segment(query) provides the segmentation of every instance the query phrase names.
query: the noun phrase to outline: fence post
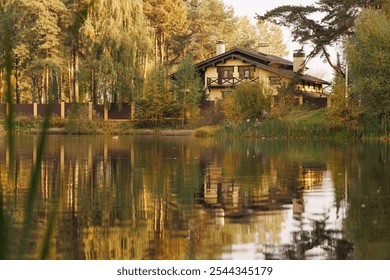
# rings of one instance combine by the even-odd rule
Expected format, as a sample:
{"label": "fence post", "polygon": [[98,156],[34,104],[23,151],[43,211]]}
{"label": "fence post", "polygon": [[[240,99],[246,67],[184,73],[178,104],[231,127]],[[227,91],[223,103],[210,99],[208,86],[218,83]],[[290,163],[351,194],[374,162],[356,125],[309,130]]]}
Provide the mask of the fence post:
{"label": "fence post", "polygon": [[38,106],[36,105],[38,105],[35,101],[33,104],[33,114],[34,118],[37,118],[38,116]]}
{"label": "fence post", "polygon": [[131,121],[134,121],[135,119],[135,102],[136,101],[132,100],[130,106],[130,117]]}
{"label": "fence post", "polygon": [[61,119],[65,119],[65,102],[61,102]]}
{"label": "fence post", "polygon": [[300,106],[303,105],[303,97],[301,94],[299,97],[299,104]]}
{"label": "fence post", "polygon": [[89,102],[88,105],[88,119],[91,120],[92,120],[93,116],[92,112],[93,114],[93,111],[92,102]]}
{"label": "fence post", "polygon": [[106,101],[104,104],[104,121],[108,121],[108,104]]}
{"label": "fence post", "polygon": [[9,109],[9,103],[7,103],[9,102],[5,103],[5,113],[6,117],[9,117],[9,112],[10,114]]}
{"label": "fence post", "polygon": [[271,105],[270,103],[271,108],[274,108],[275,106],[275,96],[271,96]]}

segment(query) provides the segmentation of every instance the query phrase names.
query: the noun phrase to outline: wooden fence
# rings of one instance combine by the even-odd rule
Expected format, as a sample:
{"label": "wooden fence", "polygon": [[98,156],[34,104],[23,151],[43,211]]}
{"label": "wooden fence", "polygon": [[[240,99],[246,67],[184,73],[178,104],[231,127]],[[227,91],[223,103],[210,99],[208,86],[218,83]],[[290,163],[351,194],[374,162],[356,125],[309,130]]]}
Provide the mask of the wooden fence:
{"label": "wooden fence", "polygon": [[[72,110],[81,108],[88,111],[88,117],[91,121],[94,116],[101,116],[105,121],[112,120],[130,120],[131,108],[130,104],[120,104],[122,105],[115,104],[95,105],[90,102],[88,103],[77,103],[79,104],[62,102],[58,104],[52,104],[51,112],[52,116],[56,116],[62,118],[68,117]],[[13,104],[13,109],[16,116],[20,115],[28,117],[37,118],[44,117],[49,104],[41,104],[33,103],[31,104]],[[8,114],[9,110],[8,104],[0,104],[0,116],[4,116]]]}

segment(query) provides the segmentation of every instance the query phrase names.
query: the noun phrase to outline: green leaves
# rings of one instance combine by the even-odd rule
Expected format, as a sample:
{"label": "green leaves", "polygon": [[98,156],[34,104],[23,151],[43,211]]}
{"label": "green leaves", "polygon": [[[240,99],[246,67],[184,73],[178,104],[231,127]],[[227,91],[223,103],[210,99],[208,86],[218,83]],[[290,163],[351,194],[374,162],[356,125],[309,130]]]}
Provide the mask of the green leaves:
{"label": "green leaves", "polygon": [[301,44],[312,45],[312,49],[308,56],[309,59],[319,55],[325,58],[331,67],[338,73],[344,75],[344,71],[339,64],[334,64],[330,57],[327,48],[343,41],[346,37],[351,36],[354,32],[355,19],[363,6],[370,5],[376,5],[378,1],[368,1],[346,0],[341,1],[335,0],[320,0],[315,5],[307,6],[282,6],[267,12],[264,16],[257,16],[262,20],[268,20],[282,26],[290,27],[293,39]]}
{"label": "green leaves", "polygon": [[193,61],[190,57],[186,57],[186,58],[182,60],[176,73],[175,72],[174,89],[175,95],[181,107],[181,111],[182,125],[188,120],[193,120],[197,117],[198,113],[198,106],[200,101],[201,95],[201,81],[193,65]]}
{"label": "green leaves", "polygon": [[258,83],[253,83],[255,84],[245,83],[241,84],[231,93],[223,101],[223,108],[225,117],[230,123],[236,124],[240,121],[244,120],[249,119],[253,121],[262,119],[265,111],[268,112],[270,108],[270,102],[269,98],[272,94],[272,90],[265,82],[261,81]]}
{"label": "green leaves", "polygon": [[385,8],[383,11],[364,9],[356,21],[356,32],[349,40],[347,46],[347,51],[348,63],[350,67],[350,77],[353,93],[356,94],[364,110],[369,114],[378,116],[382,118],[390,114],[390,86],[388,80],[390,73],[390,31],[388,27],[390,24],[390,17],[385,12]]}

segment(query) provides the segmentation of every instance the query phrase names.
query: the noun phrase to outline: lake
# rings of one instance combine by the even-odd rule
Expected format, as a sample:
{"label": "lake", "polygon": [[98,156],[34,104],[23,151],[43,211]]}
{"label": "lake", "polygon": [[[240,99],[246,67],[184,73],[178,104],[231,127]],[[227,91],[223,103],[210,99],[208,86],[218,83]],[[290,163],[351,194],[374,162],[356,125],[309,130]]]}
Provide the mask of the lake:
{"label": "lake", "polygon": [[190,137],[138,136],[49,136],[41,166],[38,193],[26,244],[26,254],[20,255],[22,229],[32,168],[37,158],[37,136],[17,136],[15,140],[15,155],[12,161],[5,138],[0,136],[0,195],[8,243],[7,259],[29,258],[39,258],[48,227],[53,232],[49,247],[49,259],[128,259],[141,260],[256,259],[390,259],[390,148],[388,142],[343,142],[295,140],[291,141],[252,139],[199,139]]}

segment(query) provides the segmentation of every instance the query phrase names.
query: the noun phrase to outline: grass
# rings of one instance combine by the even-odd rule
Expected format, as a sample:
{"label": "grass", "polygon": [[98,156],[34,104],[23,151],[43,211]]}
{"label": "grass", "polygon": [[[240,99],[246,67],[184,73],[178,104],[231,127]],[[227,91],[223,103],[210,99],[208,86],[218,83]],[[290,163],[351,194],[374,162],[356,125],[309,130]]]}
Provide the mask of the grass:
{"label": "grass", "polygon": [[[236,125],[232,125],[228,123],[221,123],[217,125],[202,126],[193,130],[184,128],[180,129],[173,129],[160,127],[148,128],[138,128],[130,121],[112,121],[104,122],[100,116],[94,116],[94,120],[89,120],[85,110],[81,109],[71,115],[66,119],[62,119],[58,117],[52,117],[46,133],[51,134],[69,134],[92,135],[151,135],[184,136],[193,135],[200,138],[205,137],[245,137],[268,138],[303,139],[316,139],[320,138],[327,139],[331,138],[344,139],[352,138],[367,139],[389,139],[388,131],[383,129],[390,127],[390,122],[386,125],[381,124],[376,120],[365,118],[361,119],[358,129],[349,129],[344,125],[337,127],[330,125],[330,122],[327,109],[310,110],[306,109],[295,110],[288,113],[282,118],[275,118],[260,122],[242,122]],[[15,133],[30,134],[40,134],[43,121],[42,118],[33,119],[25,116],[16,116],[13,121]],[[2,133],[0,124],[0,135]]]}
{"label": "grass", "polygon": [[329,136],[329,130],[326,125],[326,109],[322,109],[320,110],[314,110],[310,111],[306,110],[299,110],[290,112],[283,119],[271,119],[259,122],[255,122],[251,121],[247,122],[242,122],[236,125],[225,124],[221,125],[219,129],[215,134],[221,136],[230,137],[235,136],[265,138],[325,138]]}
{"label": "grass", "polygon": [[196,137],[201,137],[199,138],[206,137],[210,137],[215,136],[217,135],[220,128],[217,126],[205,126],[203,127],[197,128],[194,133],[195,138]]}

